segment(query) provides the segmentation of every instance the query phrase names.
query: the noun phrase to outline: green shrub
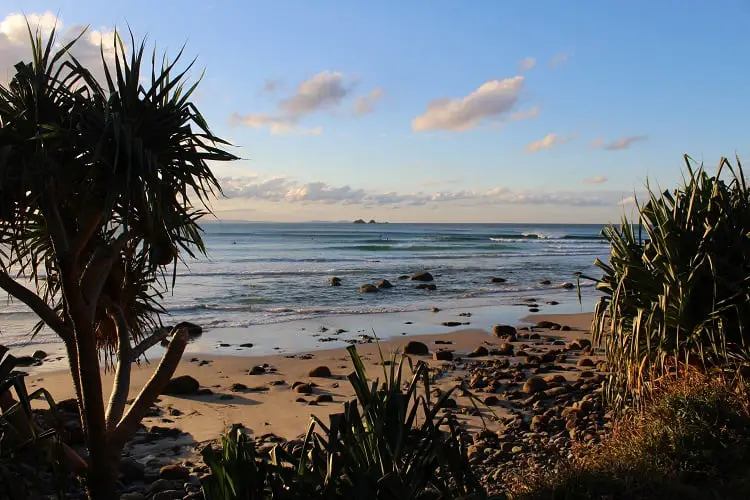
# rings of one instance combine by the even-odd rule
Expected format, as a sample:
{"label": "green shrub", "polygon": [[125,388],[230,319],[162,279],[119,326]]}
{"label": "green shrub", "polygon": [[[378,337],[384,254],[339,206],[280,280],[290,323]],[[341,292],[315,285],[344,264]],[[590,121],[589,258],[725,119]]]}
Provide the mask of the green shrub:
{"label": "green shrub", "polygon": [[637,204],[637,221],[624,218],[619,226],[609,225],[603,233],[611,246],[610,262],[595,261],[604,274],[596,286],[604,295],[596,307],[592,330],[595,343],[604,347],[612,373],[606,385],[606,395],[609,402],[620,408],[643,397],[653,386],[652,381],[676,370],[678,365],[689,364],[706,368],[717,367],[733,369],[750,358],[744,328],[750,324],[750,199],[739,159],[735,169],[727,159],[722,159],[714,176],[707,175],[702,166],[694,168],[692,160],[686,156],[687,173],[682,185],[673,192],[658,193],[648,188],[647,202]]}
{"label": "green shrub", "polygon": [[[394,356],[389,363],[383,363],[383,379],[370,380],[355,347],[351,346],[349,350],[354,370],[348,377],[357,398],[345,404],[343,412],[330,415],[328,425],[313,416],[304,439],[298,444],[275,445],[268,458],[258,458],[253,441],[237,427],[221,439],[222,452],[207,447],[202,454],[212,473],[202,483],[207,500],[240,500],[262,498],[354,498],[361,500],[451,499],[472,496],[484,498],[484,491],[470,467],[457,422],[442,412],[454,390],[448,391],[435,400],[431,398],[429,370],[424,361],[413,365],[410,358]],[[409,378],[404,374],[407,363],[411,371]]]}
{"label": "green shrub", "polygon": [[750,396],[744,387],[738,388],[720,379],[712,379],[694,372],[680,378],[674,377],[665,386],[649,396],[642,410],[629,409],[619,420],[612,435],[596,447],[578,449],[572,459],[562,464],[555,470],[530,474],[525,470],[513,481],[511,499],[642,499],[653,498],[686,500],[695,499],[750,499],[750,470],[747,466],[750,460]]}

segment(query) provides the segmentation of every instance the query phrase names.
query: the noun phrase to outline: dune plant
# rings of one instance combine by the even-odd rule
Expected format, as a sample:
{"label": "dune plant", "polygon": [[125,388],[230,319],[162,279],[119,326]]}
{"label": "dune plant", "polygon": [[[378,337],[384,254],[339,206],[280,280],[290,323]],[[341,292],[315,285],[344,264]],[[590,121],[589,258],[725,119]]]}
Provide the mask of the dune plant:
{"label": "dune plant", "polygon": [[603,295],[596,306],[592,329],[593,341],[604,348],[611,373],[606,385],[606,394],[609,401],[619,407],[639,402],[644,395],[653,389],[655,380],[688,364],[706,369],[734,370],[750,359],[747,343],[750,325],[750,199],[739,157],[734,165],[723,157],[714,176],[685,154],[686,171],[681,185],[673,191],[657,192],[647,184],[646,202],[636,201],[637,216],[632,220],[623,215],[621,225],[608,225],[602,233],[611,246],[609,262],[595,261],[603,273],[596,286]]}
{"label": "dune plant", "polygon": [[[131,365],[170,332],[159,329],[160,297],[174,282],[176,264],[182,256],[205,251],[198,222],[208,211],[207,199],[220,190],[208,162],[237,159],[221,147],[228,143],[213,135],[190,97],[197,84],[187,85],[187,69],[176,71],[182,53],[170,60],[145,56],[145,42],[137,44],[131,36],[129,49],[115,33],[113,61],[102,52],[103,83],[70,53],[77,39],[63,46],[56,43],[54,30],[47,40],[29,28],[31,47],[30,62],[19,62],[10,84],[0,86],[0,287],[40,316],[36,331],[45,326],[57,334],[64,343],[79,407],[88,455],[86,482],[91,499],[117,498],[117,467],[122,448],[176,369],[187,341],[187,332],[175,332],[162,360],[131,405],[127,406]],[[101,366],[117,367],[109,404],[104,403]]]}

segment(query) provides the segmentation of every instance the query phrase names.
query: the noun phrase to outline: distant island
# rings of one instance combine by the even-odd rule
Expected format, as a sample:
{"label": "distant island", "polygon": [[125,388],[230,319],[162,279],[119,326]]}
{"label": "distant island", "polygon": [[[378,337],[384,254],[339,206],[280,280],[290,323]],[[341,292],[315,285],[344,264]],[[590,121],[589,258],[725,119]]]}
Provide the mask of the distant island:
{"label": "distant island", "polygon": [[365,223],[372,224],[387,224],[387,222],[376,222],[376,221],[372,219],[368,222],[362,219],[358,219],[352,222],[355,224],[367,224]]}

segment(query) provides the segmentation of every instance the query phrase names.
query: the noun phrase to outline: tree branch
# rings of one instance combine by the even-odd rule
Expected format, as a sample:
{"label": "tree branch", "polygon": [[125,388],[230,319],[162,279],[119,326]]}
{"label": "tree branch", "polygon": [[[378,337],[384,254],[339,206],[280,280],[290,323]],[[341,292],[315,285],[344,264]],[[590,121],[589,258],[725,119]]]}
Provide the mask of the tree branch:
{"label": "tree branch", "polygon": [[144,354],[146,350],[155,345],[167,337],[172,332],[165,328],[157,328],[153,333],[144,339],[131,350],[131,357],[132,361],[136,361],[140,356]]}
{"label": "tree branch", "polygon": [[120,256],[120,252],[128,240],[128,232],[124,232],[116,238],[114,242],[106,246],[101,252],[95,251],[94,255],[82,273],[81,281],[81,285],[85,299],[90,308],[95,309],[98,304],[100,295],[106,281],[110,274],[114,264]]}
{"label": "tree branch", "polygon": [[73,341],[73,333],[50,307],[36,294],[24,286],[17,282],[4,271],[0,270],[0,287],[9,294],[25,304],[49,327],[58,334],[65,343]]}
{"label": "tree branch", "polygon": [[144,417],[153,403],[161,393],[173,375],[178,365],[188,341],[188,336],[186,328],[181,328],[173,337],[161,361],[151,377],[136,398],[125,415],[112,432],[108,433],[108,444],[115,447],[123,445],[135,432],[139,423]]}
{"label": "tree branch", "polygon": [[85,221],[85,225],[79,232],[77,236],[73,239],[71,251],[73,257],[77,262],[83,251],[100,225],[103,218],[101,211],[95,210],[92,216]]}
{"label": "tree branch", "polygon": [[[54,195],[46,194],[43,198],[44,210],[44,218],[53,244],[54,250],[61,264],[67,267],[72,263],[71,259],[70,246],[66,229],[61,217]],[[69,271],[67,268],[63,271]]]}
{"label": "tree branch", "polygon": [[124,314],[121,308],[115,304],[108,304],[107,308],[110,315],[115,321],[116,325],[118,344],[118,359],[114,382],[106,413],[106,424],[108,432],[114,429],[121,419],[124,412],[130,387],[130,380],[133,357],[130,342],[129,328]]}

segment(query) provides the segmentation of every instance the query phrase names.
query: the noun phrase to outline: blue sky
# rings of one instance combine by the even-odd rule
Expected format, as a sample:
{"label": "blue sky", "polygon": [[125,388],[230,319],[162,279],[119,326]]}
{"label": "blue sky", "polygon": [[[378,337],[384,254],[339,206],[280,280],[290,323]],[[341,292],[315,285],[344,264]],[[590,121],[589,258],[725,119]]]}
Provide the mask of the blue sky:
{"label": "blue sky", "polygon": [[0,62],[4,74],[23,51],[13,13],[24,13],[44,24],[57,15],[65,33],[84,23],[105,34],[128,23],[137,34],[174,53],[184,42],[206,72],[196,100],[216,133],[231,139],[244,159],[230,167],[216,166],[228,196],[213,205],[221,219],[291,220],[371,218],[394,221],[508,221],[607,222],[629,208],[623,200],[642,188],[645,177],[668,188],[678,182],[684,152],[713,166],[722,155],[744,154],[748,137],[743,115],[750,107],[750,94],[747,90],[750,6],[748,1],[574,1],[429,1],[127,2],[6,0],[0,12]]}

